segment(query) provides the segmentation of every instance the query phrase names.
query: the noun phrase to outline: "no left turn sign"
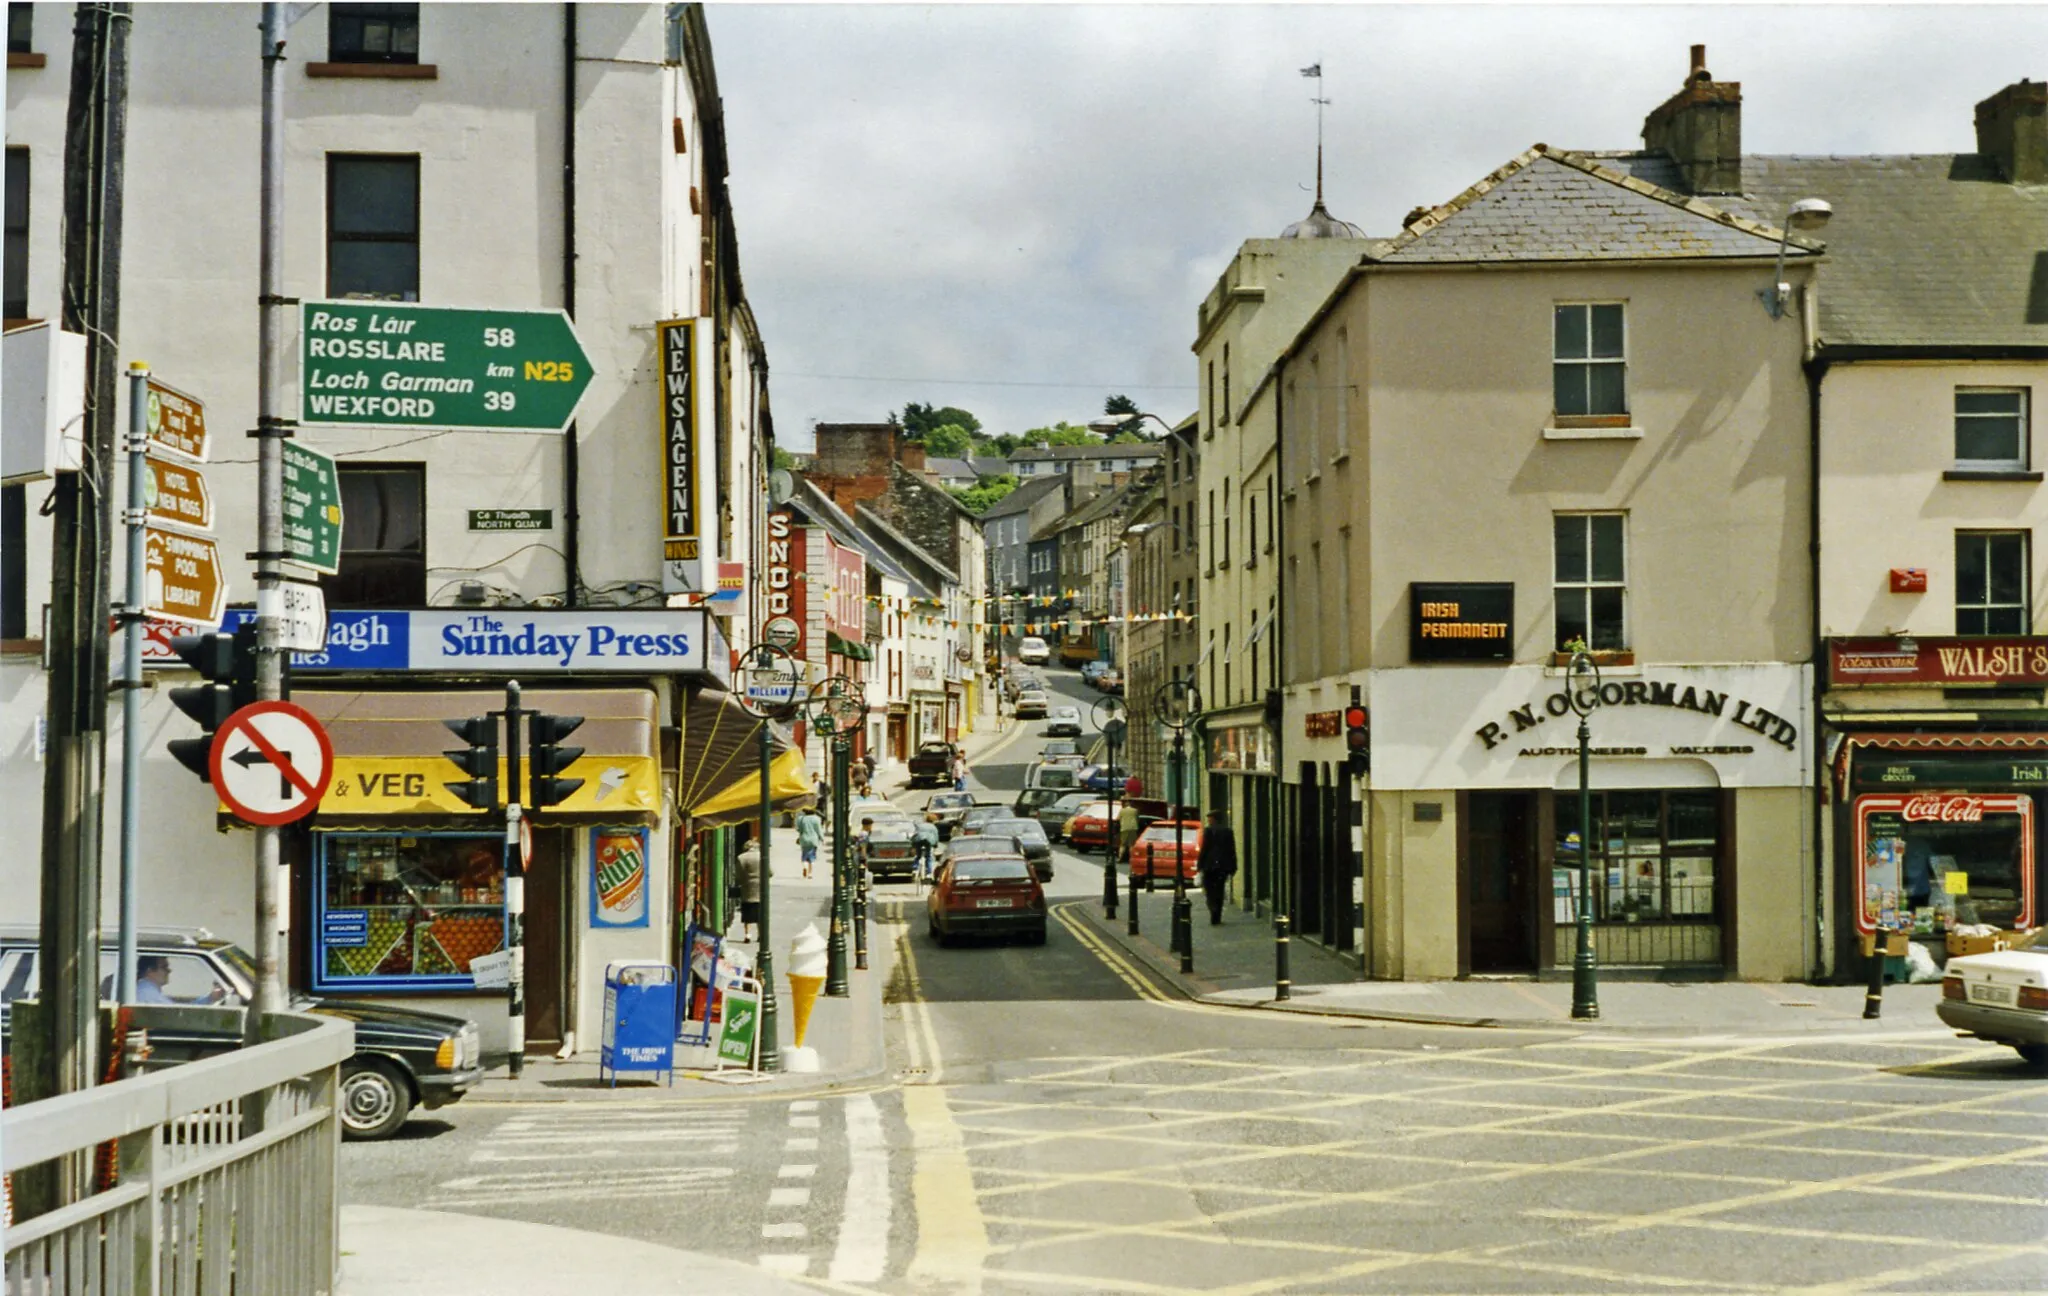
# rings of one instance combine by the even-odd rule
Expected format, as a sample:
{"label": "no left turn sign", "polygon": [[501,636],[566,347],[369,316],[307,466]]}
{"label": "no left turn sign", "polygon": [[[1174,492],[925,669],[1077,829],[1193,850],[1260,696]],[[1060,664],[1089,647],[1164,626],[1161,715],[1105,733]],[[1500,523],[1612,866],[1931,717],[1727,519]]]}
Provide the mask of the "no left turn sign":
{"label": "no left turn sign", "polygon": [[249,823],[272,826],[293,822],[315,811],[330,783],[334,765],[330,740],[317,720],[304,709],[285,701],[261,701],[239,709],[220,728],[210,754],[211,782],[222,800],[237,817]]}

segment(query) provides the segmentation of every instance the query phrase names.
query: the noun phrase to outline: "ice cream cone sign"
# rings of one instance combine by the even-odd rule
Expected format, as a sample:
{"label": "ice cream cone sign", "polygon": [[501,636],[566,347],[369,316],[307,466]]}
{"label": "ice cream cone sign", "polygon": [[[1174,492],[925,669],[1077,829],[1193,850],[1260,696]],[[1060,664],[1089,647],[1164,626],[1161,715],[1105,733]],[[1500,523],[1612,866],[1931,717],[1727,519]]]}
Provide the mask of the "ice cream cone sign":
{"label": "ice cream cone sign", "polygon": [[801,931],[792,943],[788,977],[790,983],[794,1013],[794,1043],[799,1048],[804,1046],[808,1025],[827,971],[826,942],[813,923]]}

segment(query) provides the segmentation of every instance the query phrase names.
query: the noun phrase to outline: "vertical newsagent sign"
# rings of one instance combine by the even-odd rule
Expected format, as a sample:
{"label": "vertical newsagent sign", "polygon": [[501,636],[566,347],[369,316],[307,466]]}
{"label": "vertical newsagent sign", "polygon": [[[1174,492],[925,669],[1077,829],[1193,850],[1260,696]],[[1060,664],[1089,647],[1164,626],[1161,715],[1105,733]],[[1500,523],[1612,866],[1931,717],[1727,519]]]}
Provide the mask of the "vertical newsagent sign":
{"label": "vertical newsagent sign", "polygon": [[702,492],[707,477],[700,465],[702,438],[708,430],[708,321],[701,319],[665,320],[657,325],[661,366],[662,478],[664,494],[663,583],[664,592],[706,592],[707,547],[703,526],[708,511]]}

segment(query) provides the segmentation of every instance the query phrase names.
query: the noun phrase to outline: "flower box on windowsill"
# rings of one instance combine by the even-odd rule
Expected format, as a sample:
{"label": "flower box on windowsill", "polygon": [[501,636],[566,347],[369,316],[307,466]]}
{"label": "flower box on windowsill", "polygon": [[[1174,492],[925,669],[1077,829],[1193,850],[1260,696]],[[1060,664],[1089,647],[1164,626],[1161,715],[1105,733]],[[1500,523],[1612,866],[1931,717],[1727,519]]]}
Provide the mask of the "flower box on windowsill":
{"label": "flower box on windowsill", "polygon": [[[1589,653],[1595,664],[1601,668],[1614,667],[1628,667],[1636,665],[1636,654],[1631,650],[1602,650]],[[1551,654],[1550,665],[1556,668],[1570,668],[1574,654],[1569,652],[1556,652]]]}

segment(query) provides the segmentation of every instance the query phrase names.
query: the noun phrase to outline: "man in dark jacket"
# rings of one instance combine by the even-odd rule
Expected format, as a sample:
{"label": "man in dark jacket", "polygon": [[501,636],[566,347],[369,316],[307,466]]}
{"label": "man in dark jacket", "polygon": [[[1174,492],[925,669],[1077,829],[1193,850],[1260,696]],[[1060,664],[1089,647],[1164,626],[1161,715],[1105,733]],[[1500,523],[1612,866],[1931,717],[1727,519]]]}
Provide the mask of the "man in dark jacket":
{"label": "man in dark jacket", "polygon": [[1226,825],[1222,810],[1213,810],[1210,814],[1198,857],[1197,870],[1209,909],[1212,925],[1220,925],[1229,879],[1236,873],[1238,865],[1234,832]]}

